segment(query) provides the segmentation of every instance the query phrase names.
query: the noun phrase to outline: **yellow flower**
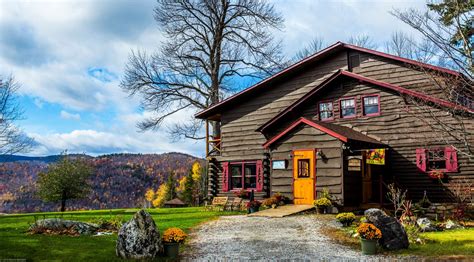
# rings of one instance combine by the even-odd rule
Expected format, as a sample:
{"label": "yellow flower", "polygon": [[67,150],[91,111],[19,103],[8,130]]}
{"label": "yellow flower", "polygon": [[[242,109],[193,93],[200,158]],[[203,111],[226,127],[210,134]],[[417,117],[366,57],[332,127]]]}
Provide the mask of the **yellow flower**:
{"label": "yellow flower", "polygon": [[168,228],[163,234],[163,241],[169,243],[182,243],[186,239],[187,235],[184,231],[178,228]]}

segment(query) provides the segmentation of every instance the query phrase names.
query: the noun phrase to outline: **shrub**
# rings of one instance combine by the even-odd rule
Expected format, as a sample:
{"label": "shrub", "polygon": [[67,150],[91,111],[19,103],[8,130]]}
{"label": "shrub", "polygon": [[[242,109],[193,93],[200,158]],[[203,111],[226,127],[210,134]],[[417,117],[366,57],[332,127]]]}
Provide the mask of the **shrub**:
{"label": "shrub", "polygon": [[361,223],[357,229],[357,232],[361,238],[369,240],[376,240],[381,238],[382,236],[380,229],[379,229],[374,225],[370,223]]}
{"label": "shrub", "polygon": [[261,202],[256,200],[254,200],[247,203],[247,208],[259,208],[261,206]]}
{"label": "shrub", "polygon": [[346,212],[348,213],[341,213],[336,216],[336,218],[342,225],[346,227],[351,225],[355,220],[356,219],[355,215],[351,212]]}
{"label": "shrub", "polygon": [[163,241],[167,243],[183,243],[187,236],[185,232],[182,230],[178,228],[168,228],[163,234]]}
{"label": "shrub", "polygon": [[412,224],[403,224],[404,228],[406,232],[410,243],[414,244],[417,243],[424,243],[424,242],[420,237],[420,230],[416,225]]}
{"label": "shrub", "polygon": [[235,196],[240,198],[247,199],[249,198],[250,193],[244,189],[241,189],[241,190],[234,192]]}
{"label": "shrub", "polygon": [[98,225],[101,230],[112,231],[118,231],[121,227],[125,221],[123,217],[124,216],[118,215],[114,216],[108,217],[100,217],[96,218],[90,222]]}
{"label": "shrub", "polygon": [[320,198],[314,201],[314,205],[317,207],[327,207],[331,206],[331,201],[327,198],[323,198],[325,197],[321,198]]}
{"label": "shrub", "polygon": [[274,205],[278,205],[279,203],[279,202],[276,198],[272,197],[270,198],[266,198],[268,199],[263,200],[262,205],[266,207],[272,207]]}

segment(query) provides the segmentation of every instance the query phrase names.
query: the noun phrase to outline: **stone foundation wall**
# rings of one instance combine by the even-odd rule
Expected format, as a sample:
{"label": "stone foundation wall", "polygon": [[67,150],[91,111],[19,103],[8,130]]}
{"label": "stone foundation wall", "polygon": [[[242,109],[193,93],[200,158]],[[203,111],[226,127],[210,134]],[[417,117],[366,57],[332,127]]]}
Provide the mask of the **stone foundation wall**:
{"label": "stone foundation wall", "polygon": [[[454,212],[456,211],[456,208],[457,204],[455,203],[432,203],[430,207],[428,208],[422,208],[425,217],[427,217],[431,219],[436,219],[441,220],[452,217]],[[474,217],[474,204],[472,203],[467,205],[469,206],[468,207],[466,211],[466,216],[470,217]]]}

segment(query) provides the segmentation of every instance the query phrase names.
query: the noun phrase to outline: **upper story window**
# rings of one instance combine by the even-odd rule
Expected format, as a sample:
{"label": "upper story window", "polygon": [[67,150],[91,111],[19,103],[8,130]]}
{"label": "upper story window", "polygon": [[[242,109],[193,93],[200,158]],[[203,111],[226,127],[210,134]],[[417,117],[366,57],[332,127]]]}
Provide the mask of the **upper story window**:
{"label": "upper story window", "polygon": [[360,66],[360,56],[357,54],[353,54],[355,55],[350,55],[348,59],[348,70],[352,72],[357,70]]}
{"label": "upper story window", "polygon": [[362,98],[363,106],[363,114],[366,116],[376,115],[380,114],[380,105],[379,96],[377,95],[372,95],[370,96],[366,96]]}
{"label": "upper story window", "polygon": [[348,98],[346,99],[341,99],[340,102],[340,108],[341,118],[348,118],[355,117],[356,115],[356,106],[355,99],[353,98]]}
{"label": "upper story window", "polygon": [[319,117],[321,121],[334,119],[333,118],[333,103],[331,102],[323,102],[319,103]]}
{"label": "upper story window", "polygon": [[457,152],[454,147],[449,146],[444,148],[416,148],[416,164],[419,170],[423,172],[441,171],[444,172],[458,172],[458,167]]}

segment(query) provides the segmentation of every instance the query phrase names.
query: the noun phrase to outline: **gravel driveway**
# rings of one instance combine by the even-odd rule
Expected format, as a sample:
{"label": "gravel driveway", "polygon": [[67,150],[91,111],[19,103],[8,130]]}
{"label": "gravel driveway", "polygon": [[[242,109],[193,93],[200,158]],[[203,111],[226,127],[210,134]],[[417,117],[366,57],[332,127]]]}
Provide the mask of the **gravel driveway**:
{"label": "gravel driveway", "polygon": [[211,261],[260,260],[268,261],[281,260],[342,261],[355,261],[366,260],[381,261],[388,257],[378,256],[363,257],[360,252],[332,242],[320,232],[320,228],[332,222],[321,221],[312,215],[299,215],[281,218],[272,218],[237,216],[225,216],[213,221],[203,224],[192,233],[188,248],[183,254],[183,260]]}

